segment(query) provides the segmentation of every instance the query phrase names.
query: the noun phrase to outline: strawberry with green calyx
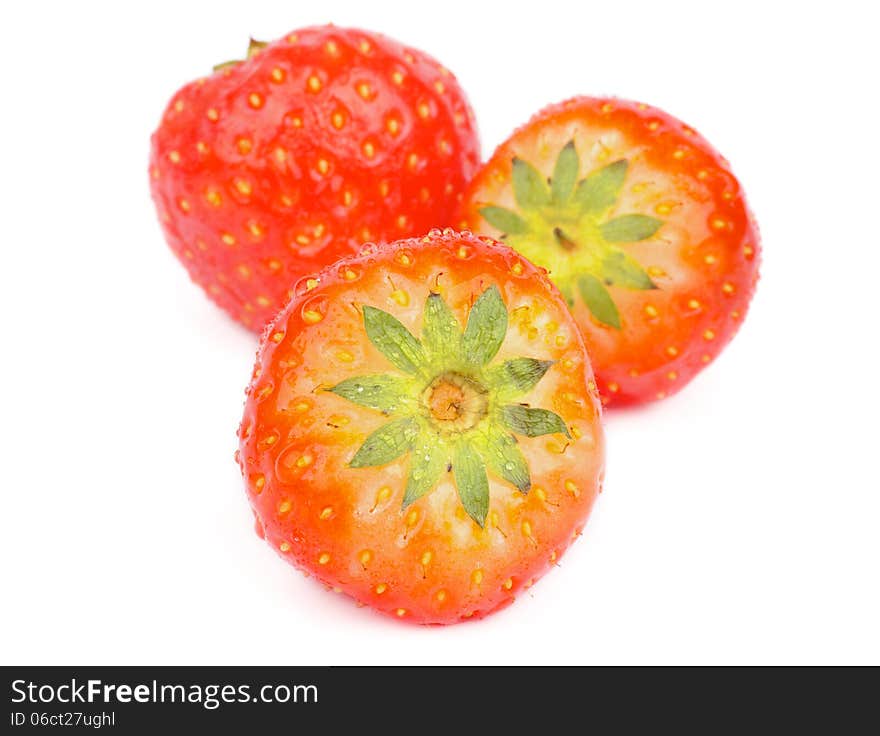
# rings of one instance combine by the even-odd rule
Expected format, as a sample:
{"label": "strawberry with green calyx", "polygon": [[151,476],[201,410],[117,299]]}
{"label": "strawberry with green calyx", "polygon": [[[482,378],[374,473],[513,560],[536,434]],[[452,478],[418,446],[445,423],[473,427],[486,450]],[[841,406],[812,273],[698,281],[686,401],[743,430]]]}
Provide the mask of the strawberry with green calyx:
{"label": "strawberry with green calyx", "polygon": [[757,279],[758,234],[738,185],[725,160],[690,128],[657,109],[621,100],[582,97],[545,109],[504,143],[474,179],[463,204],[460,224],[500,238],[540,266],[544,266],[569,303],[591,351],[603,402],[621,405],[662,398],[676,392],[717,355],[735,333],[744,316]]}
{"label": "strawberry with green calyx", "polygon": [[532,358],[511,358],[498,365],[490,365],[508,330],[508,314],[497,286],[490,287],[478,298],[470,312],[464,332],[440,294],[430,293],[425,305],[421,343],[394,316],[370,306],[363,307],[366,334],[375,347],[408,377],[380,374],[347,379],[330,390],[354,403],[381,411],[393,419],[369,435],[351,460],[350,467],[382,466],[406,453],[412,453],[403,502],[404,509],[433,489],[443,472],[453,472],[458,495],[467,513],[482,528],[489,509],[489,491],[486,468],[525,494],[532,487],[528,465],[517,445],[515,434],[533,437],[556,433],[571,437],[561,417],[553,411],[510,402],[525,397],[553,363]]}
{"label": "strawberry with green calyx", "polygon": [[540,271],[505,245],[464,233],[434,231],[426,237],[366,248],[360,257],[345,259],[307,279],[265,332],[241,427],[239,461],[260,531],[285,559],[359,601],[403,620],[425,623],[448,623],[485,615],[510,603],[554,564],[581,529],[602,481],[604,449],[598,397],[583,342],[563,299]]}
{"label": "strawberry with green calyx", "polygon": [[150,188],[166,240],[195,283],[235,319],[258,333],[288,299],[298,280],[340,258],[357,254],[363,243],[421,235],[432,227],[452,225],[465,186],[479,164],[479,146],[475,122],[464,92],[450,72],[428,55],[378,34],[355,29],[324,26],[301,29],[270,43],[251,41],[246,58],[219,65],[212,74],[183,86],[171,99],[151,140]]}

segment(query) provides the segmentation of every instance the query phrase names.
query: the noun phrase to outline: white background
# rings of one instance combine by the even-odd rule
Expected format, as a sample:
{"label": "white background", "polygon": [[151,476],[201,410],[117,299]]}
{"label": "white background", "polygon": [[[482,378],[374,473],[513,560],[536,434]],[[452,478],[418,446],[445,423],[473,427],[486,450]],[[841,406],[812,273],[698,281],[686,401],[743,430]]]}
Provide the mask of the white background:
{"label": "white background", "polygon": [[[878,358],[880,258],[880,114],[876,85],[880,61],[870,3],[550,2],[531,3],[229,2],[2,4],[0,155],[2,347],[2,592],[0,648],[3,664],[78,663],[880,663]],[[607,413],[608,481],[584,535],[555,570],[511,608],[482,622],[437,629],[400,625],[327,592],[286,565],[256,535],[232,452],[257,340],[216,310],[189,281],[161,238],[147,190],[148,139],[168,99],[180,85],[243,53],[249,35],[270,40],[300,26],[327,21],[376,29],[430,52],[458,75],[478,113],[485,155],[540,107],[578,93],[616,94],[661,106],[696,127],[731,160],[764,232],[764,267],[752,311],[734,344],[681,395],[643,410]]]}

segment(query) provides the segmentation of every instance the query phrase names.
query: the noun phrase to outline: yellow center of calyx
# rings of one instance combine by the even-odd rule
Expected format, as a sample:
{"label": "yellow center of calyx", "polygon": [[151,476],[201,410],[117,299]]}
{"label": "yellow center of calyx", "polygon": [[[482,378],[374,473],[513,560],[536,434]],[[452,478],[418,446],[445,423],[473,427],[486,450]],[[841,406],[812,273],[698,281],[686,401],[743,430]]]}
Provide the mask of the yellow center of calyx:
{"label": "yellow center of calyx", "polygon": [[488,392],[483,386],[472,379],[455,372],[448,372],[436,377],[425,390],[422,398],[429,417],[438,429],[454,432],[466,431],[477,425],[488,413]]}

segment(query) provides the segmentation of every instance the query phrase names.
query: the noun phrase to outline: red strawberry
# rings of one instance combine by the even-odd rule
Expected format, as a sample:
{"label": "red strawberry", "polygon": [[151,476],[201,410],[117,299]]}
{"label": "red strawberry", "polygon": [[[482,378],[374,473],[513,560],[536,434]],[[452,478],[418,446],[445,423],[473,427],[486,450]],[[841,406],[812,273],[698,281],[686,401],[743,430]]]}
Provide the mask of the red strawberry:
{"label": "red strawberry", "polygon": [[620,405],[660,399],[678,391],[721,351],[737,331],[744,317],[758,277],[759,237],[739,185],[724,159],[692,129],[658,109],[622,100],[581,97],[545,109],[503,143],[474,179],[464,200],[460,225],[500,238],[545,269],[568,300],[589,348],[603,401]]}
{"label": "red strawberry", "polygon": [[234,318],[258,331],[289,298],[291,287],[299,278],[359,249],[361,243],[423,234],[432,227],[451,224],[463,189],[479,162],[478,141],[473,116],[463,92],[449,72],[428,56],[375,33],[327,26],[300,30],[268,45],[253,44],[249,60],[225,65],[212,75],[187,85],[173,97],[151,142],[151,189],[168,242],[198,284]]}
{"label": "red strawberry", "polygon": [[385,613],[416,623],[448,623],[486,615],[508,604],[555,563],[581,529],[602,482],[604,450],[599,401],[583,341],[563,299],[540,270],[503,245],[468,234],[434,230],[426,237],[366,248],[361,257],[345,259],[304,282],[264,335],[240,430],[239,460],[260,532],[285,559],[329,585]]}

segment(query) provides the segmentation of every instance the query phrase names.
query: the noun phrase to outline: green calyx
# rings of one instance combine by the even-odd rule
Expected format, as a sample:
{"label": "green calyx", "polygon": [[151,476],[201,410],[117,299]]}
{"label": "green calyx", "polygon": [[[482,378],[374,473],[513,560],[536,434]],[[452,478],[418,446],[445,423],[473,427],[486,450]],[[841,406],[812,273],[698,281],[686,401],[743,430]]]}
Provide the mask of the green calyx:
{"label": "green calyx", "polygon": [[[268,42],[258,41],[250,37],[245,61],[252,58],[268,45]],[[232,60],[213,65],[212,70],[216,72],[217,71],[240,64],[245,60]]]}
{"label": "green calyx", "polygon": [[363,306],[364,327],[369,340],[401,374],[378,374],[348,378],[328,390],[349,401],[386,414],[390,420],[368,436],[348,463],[353,468],[382,466],[409,453],[410,465],[403,502],[403,509],[432,490],[445,473],[452,473],[462,506],[477,524],[483,527],[489,507],[488,472],[527,494],[531,486],[530,471],[515,435],[534,437],[554,433],[570,436],[560,415],[521,402],[552,366],[552,362],[523,357],[492,363],[505,338],[509,316],[499,291],[494,285],[482,293],[471,308],[464,330],[440,294],[431,293],[426,300],[421,337],[417,338],[391,314],[370,306]]}
{"label": "green calyx", "polygon": [[503,233],[501,238],[528,258],[548,268],[554,281],[573,306],[576,292],[598,322],[615,329],[621,329],[620,315],[613,297],[613,288],[641,290],[658,288],[638,261],[626,252],[624,245],[652,238],[663,224],[663,220],[640,214],[612,215],[624,183],[629,165],[627,159],[621,159],[580,177],[580,159],[573,141],[569,141],[560,151],[551,176],[547,179],[531,164],[519,158],[512,159],[512,183],[517,210],[491,205],[480,208],[480,214],[489,224]]}

